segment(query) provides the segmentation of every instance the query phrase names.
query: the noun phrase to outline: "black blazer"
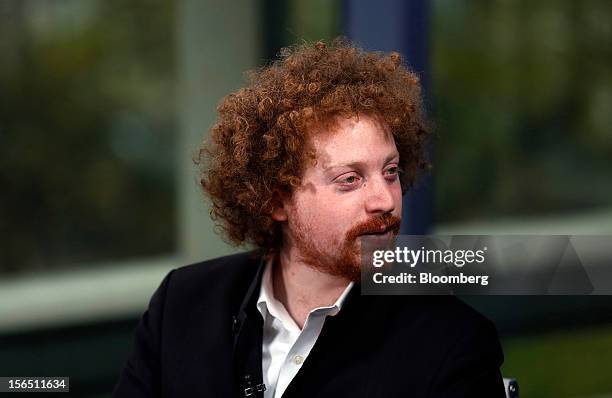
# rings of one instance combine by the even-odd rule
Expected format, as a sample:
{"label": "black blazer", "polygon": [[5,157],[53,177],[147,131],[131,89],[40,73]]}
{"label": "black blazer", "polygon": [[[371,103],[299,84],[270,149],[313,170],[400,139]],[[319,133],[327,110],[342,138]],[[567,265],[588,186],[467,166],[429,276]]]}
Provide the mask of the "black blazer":
{"label": "black blazer", "polygon": [[[493,324],[454,296],[360,296],[360,287],[356,284],[348,295],[341,311],[336,316],[327,318],[318,340],[301,368],[282,397],[455,397],[505,398],[505,393],[499,368],[504,358]],[[137,328],[133,350],[116,386],[113,397],[261,397],[254,389],[244,390],[262,384],[261,353],[263,319],[255,307],[264,262],[250,254],[237,254],[177,269],[168,274],[154,295]]]}

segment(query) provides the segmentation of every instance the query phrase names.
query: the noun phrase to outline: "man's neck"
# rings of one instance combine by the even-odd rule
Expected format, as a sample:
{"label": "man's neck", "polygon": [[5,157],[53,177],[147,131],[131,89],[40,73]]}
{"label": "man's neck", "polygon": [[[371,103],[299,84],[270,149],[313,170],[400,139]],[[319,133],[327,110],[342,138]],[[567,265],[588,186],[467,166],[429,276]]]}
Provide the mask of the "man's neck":
{"label": "man's neck", "polygon": [[321,272],[298,260],[292,253],[281,252],[274,263],[272,276],[274,297],[284,305],[287,311],[301,329],[304,325],[310,311],[316,308],[330,306],[334,304],[349,284],[346,279]]}

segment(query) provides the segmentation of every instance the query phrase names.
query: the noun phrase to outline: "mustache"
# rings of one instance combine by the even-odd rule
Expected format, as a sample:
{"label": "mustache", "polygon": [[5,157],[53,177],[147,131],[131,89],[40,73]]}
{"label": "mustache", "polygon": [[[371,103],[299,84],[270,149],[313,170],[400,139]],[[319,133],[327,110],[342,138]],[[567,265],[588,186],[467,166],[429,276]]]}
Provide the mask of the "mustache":
{"label": "mustache", "polygon": [[389,214],[382,214],[384,215],[377,216],[359,224],[350,229],[347,233],[347,241],[352,242],[360,236],[366,234],[378,234],[392,231],[396,235],[399,233],[401,221],[400,217]]}

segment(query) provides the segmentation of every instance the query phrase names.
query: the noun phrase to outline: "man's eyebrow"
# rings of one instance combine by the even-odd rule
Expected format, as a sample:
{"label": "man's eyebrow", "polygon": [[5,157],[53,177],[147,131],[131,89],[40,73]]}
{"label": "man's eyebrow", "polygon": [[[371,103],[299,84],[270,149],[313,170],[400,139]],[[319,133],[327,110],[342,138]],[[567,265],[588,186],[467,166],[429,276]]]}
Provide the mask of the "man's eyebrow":
{"label": "man's eyebrow", "polygon": [[[346,163],[340,163],[332,164],[323,168],[326,171],[334,168],[341,167],[352,167],[354,168],[365,165],[365,162],[359,161],[350,161]],[[384,162],[385,164],[389,162],[395,158],[399,158],[399,153],[395,152],[390,154],[386,157]]]}

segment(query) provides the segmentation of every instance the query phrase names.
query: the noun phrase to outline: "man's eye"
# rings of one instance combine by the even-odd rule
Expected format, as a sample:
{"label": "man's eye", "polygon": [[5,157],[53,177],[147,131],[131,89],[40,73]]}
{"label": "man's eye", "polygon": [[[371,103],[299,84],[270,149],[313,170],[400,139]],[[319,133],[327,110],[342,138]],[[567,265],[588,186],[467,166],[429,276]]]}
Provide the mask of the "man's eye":
{"label": "man's eye", "polygon": [[354,186],[358,184],[360,180],[359,176],[354,175],[350,175],[350,176],[345,177],[338,180],[339,185],[343,187],[350,187]]}
{"label": "man's eye", "polygon": [[396,166],[391,166],[393,167],[390,167],[386,170],[387,174],[398,174],[399,170],[400,169]]}
{"label": "man's eye", "polygon": [[397,166],[391,166],[385,170],[385,175],[395,177],[393,176],[397,176],[401,171],[399,167]]}

